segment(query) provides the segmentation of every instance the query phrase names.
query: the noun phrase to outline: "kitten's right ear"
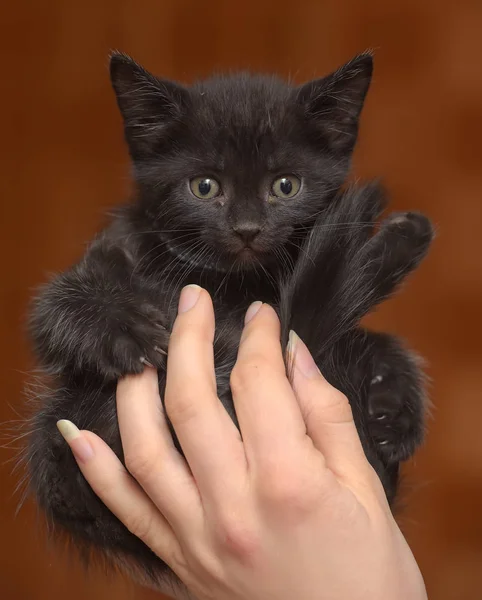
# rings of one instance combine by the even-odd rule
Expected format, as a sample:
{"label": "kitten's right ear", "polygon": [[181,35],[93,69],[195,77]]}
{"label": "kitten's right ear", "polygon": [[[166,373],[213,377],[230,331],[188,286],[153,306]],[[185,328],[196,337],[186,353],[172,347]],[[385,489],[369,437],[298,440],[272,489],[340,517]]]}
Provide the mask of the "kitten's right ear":
{"label": "kitten's right ear", "polygon": [[114,52],[110,58],[110,75],[112,84],[116,94],[118,105],[124,120],[126,138],[132,153],[134,157],[149,154],[170,125],[180,119],[186,110],[189,98],[188,91],[180,85],[170,81],[158,79],[124,53]]}

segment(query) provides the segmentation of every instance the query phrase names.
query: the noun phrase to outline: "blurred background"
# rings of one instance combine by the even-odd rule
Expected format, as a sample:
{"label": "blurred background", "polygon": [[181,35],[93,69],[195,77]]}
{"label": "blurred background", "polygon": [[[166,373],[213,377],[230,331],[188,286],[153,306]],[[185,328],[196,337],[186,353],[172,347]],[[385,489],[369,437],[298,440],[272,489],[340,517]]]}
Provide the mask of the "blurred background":
{"label": "blurred background", "polygon": [[[241,3],[219,0],[43,0],[1,3],[1,97],[0,259],[1,263],[0,303],[1,421],[15,420],[23,405],[22,385],[33,362],[23,330],[24,313],[33,288],[46,279],[47,273],[64,269],[82,254],[85,243],[97,229],[107,208],[125,199],[129,189],[128,159],[120,119],[108,79],[107,58],[110,49],[123,49],[157,74],[187,82],[220,70],[247,69],[290,76],[299,82],[325,74],[367,47],[375,48],[375,75],[363,115],[354,171],[359,178],[381,176],[391,193],[393,210],[418,209],[430,215],[439,234],[431,255],[397,298],[385,304],[370,321],[374,326],[400,334],[427,359],[434,407],[426,445],[406,469],[403,511],[398,518],[424,574],[431,600],[473,600],[482,596],[482,448],[481,347],[482,267],[480,233],[482,218],[482,1],[445,0],[245,0]],[[0,596],[6,600],[107,599],[154,600],[157,596],[119,578],[107,579],[103,573],[86,574],[64,549],[47,544],[35,508],[30,502],[15,516],[18,499],[10,460],[13,448],[0,449]]]}

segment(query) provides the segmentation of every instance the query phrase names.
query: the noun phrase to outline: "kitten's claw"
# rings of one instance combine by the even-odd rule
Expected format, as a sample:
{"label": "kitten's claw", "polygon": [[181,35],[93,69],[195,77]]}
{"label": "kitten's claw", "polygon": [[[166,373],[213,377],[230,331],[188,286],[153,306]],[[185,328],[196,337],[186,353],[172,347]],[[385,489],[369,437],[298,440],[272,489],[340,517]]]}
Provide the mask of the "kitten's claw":
{"label": "kitten's claw", "polygon": [[141,356],[139,360],[140,360],[140,362],[146,366],[153,368],[154,368],[154,365],[144,357]]}
{"label": "kitten's claw", "polygon": [[[161,322],[163,315],[158,309],[145,302],[141,306],[142,310],[127,309],[116,316],[112,323],[105,345],[105,368],[101,369],[117,378],[127,374],[140,374],[147,367],[160,369],[165,367],[165,353],[160,349],[167,348],[169,337],[169,332]],[[119,323],[124,324],[120,328]]]}
{"label": "kitten's claw", "polygon": [[368,431],[378,452],[383,459],[391,463],[408,459],[412,454],[423,438],[423,416],[421,412],[423,405],[423,387],[417,387],[417,381],[407,379],[407,372],[388,371],[382,372],[377,368],[371,382],[367,405],[368,419]]}

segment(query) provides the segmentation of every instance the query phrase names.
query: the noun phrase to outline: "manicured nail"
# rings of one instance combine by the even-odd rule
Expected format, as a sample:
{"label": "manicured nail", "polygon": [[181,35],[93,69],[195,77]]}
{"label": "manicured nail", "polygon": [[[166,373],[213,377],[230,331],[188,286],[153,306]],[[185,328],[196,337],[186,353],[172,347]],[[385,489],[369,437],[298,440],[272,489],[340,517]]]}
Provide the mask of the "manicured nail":
{"label": "manicured nail", "polygon": [[57,423],[57,428],[71,449],[76,458],[81,462],[86,462],[91,459],[94,455],[93,449],[87,440],[82,435],[78,428],[69,420],[59,420]]}
{"label": "manicured nail", "polygon": [[260,301],[254,301],[249,307],[246,313],[245,318],[245,324],[249,323],[256,314],[257,314],[263,303]]}
{"label": "manicured nail", "polygon": [[191,284],[184,287],[181,293],[179,301],[178,309],[178,313],[181,314],[186,312],[193,308],[196,304],[199,298],[201,291],[201,287],[195,284]]}
{"label": "manicured nail", "polygon": [[289,355],[290,362],[299,370],[301,374],[308,378],[313,378],[321,374],[310,352],[304,343],[295,332],[291,330],[289,333],[289,337],[287,350]]}

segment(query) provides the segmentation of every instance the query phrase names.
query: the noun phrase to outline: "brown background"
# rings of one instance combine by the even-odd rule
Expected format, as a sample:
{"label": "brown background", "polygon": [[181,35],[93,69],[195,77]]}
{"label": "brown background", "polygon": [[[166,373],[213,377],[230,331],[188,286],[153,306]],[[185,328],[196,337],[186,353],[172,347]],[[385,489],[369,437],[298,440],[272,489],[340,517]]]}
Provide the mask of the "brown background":
{"label": "brown background", "polygon": [[[104,209],[124,198],[128,188],[127,156],[119,118],[107,76],[107,52],[115,46],[130,53],[156,73],[187,80],[221,69],[247,68],[290,75],[299,81],[324,74],[366,47],[376,48],[375,77],[364,114],[355,167],[358,176],[382,175],[392,193],[394,209],[421,209],[433,218],[440,234],[430,257],[398,298],[386,304],[373,320],[376,325],[404,335],[429,360],[434,409],[427,443],[407,471],[406,509],[400,520],[422,569],[431,600],[470,600],[482,597],[482,474],[481,329],[482,271],[480,229],[482,222],[482,1],[402,0],[265,1],[133,0],[33,1],[1,3],[1,104],[0,287],[1,391],[0,420],[13,420],[22,403],[21,387],[31,360],[21,327],[28,296],[48,272],[68,267],[98,226]],[[98,573],[89,577],[59,549],[48,549],[31,504],[14,517],[16,502],[8,447],[0,454],[0,596],[6,600],[83,599],[154,599],[155,595]]]}

